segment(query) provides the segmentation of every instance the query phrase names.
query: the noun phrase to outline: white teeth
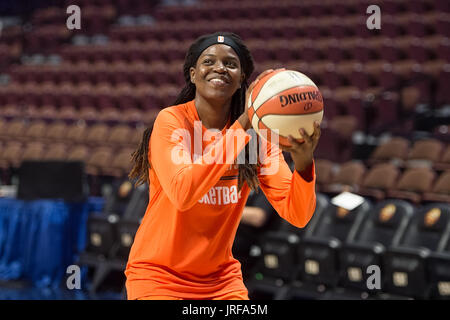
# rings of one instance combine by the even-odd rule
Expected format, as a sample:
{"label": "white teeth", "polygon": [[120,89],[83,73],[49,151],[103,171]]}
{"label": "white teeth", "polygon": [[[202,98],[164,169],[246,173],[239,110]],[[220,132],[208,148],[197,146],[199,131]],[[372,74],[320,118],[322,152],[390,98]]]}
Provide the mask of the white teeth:
{"label": "white teeth", "polygon": [[210,82],[218,84],[223,84],[227,83],[225,81],[221,79],[218,79],[214,78],[216,79],[211,79]]}

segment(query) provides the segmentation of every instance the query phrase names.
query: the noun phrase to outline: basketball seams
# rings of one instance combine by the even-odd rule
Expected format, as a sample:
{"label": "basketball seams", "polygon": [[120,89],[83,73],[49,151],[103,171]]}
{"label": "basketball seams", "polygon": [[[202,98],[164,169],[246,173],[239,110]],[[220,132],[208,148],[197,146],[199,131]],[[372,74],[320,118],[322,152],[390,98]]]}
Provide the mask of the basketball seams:
{"label": "basketball seams", "polygon": [[315,90],[318,90],[317,86],[313,83],[311,79],[299,72],[290,70],[281,70],[280,72],[272,73],[268,75],[268,79],[261,83],[258,83],[254,89],[255,95],[253,100],[252,98],[252,104],[255,109],[256,110],[268,100],[284,91],[297,87],[301,87],[306,86],[314,87]]}
{"label": "basketball seams", "polygon": [[[268,81],[276,74],[277,74],[283,71],[284,70],[276,70],[266,75],[261,79],[259,81],[253,89],[251,93],[251,96],[253,96],[256,98],[259,94],[261,90],[266,83]],[[253,98],[250,98],[250,100],[253,106],[254,101]],[[254,92],[254,96],[253,94]]]}
{"label": "basketball seams", "polygon": [[[315,120],[321,122],[323,115],[323,98],[317,86],[305,75],[299,72],[291,70],[280,70],[275,73],[271,73],[258,82],[258,83],[250,94],[248,101],[248,111],[249,119],[255,131],[259,134],[261,129],[267,129],[268,139],[273,135],[277,135],[280,144],[289,145],[288,136],[291,135],[296,139],[302,140],[300,133],[297,131],[303,126],[309,135],[315,130],[312,124]],[[278,134],[270,128],[278,128]],[[279,74],[289,72],[289,74]]]}
{"label": "basketball seams", "polygon": [[273,116],[290,117],[296,117],[306,115],[311,115],[318,114],[324,111],[321,110],[316,112],[311,113],[297,114],[289,114],[271,113],[263,113],[265,114],[261,116],[256,113],[256,114],[260,120],[267,116]]}
{"label": "basketball seams", "polygon": [[306,132],[310,135],[314,132],[313,121],[320,121],[323,116],[323,111],[321,111],[316,113],[304,115],[285,115],[281,116],[277,114],[265,115],[260,118],[260,122],[262,122],[266,127],[271,128],[271,127],[278,128],[280,136],[285,136],[286,138],[289,134],[296,138],[301,138],[301,137],[298,131],[301,127],[305,128]]}

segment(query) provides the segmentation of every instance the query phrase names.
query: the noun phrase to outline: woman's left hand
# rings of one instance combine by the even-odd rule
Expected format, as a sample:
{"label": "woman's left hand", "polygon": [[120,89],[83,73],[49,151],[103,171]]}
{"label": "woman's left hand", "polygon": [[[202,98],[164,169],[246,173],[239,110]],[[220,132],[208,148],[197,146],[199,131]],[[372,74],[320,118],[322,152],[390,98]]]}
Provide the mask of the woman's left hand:
{"label": "woman's left hand", "polygon": [[318,143],[321,133],[320,126],[319,122],[315,121],[314,126],[314,132],[310,137],[303,128],[299,129],[300,134],[304,141],[303,142],[299,142],[291,136],[288,138],[291,145],[290,147],[279,145],[282,150],[290,153],[295,165],[295,170],[301,172],[311,165],[313,158],[313,153]]}

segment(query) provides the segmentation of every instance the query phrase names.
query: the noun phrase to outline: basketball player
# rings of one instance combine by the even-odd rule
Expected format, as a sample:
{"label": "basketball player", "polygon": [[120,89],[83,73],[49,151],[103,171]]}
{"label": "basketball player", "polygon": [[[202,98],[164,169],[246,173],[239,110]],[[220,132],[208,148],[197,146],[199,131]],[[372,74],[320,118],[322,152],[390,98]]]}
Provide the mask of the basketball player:
{"label": "basketball player", "polygon": [[[233,240],[247,199],[251,189],[261,188],[273,207],[281,217],[298,227],[304,227],[312,217],[316,203],[313,152],[321,135],[318,123],[310,137],[299,127],[305,142],[301,143],[290,139],[292,146],[282,148],[290,153],[295,165],[294,173],[289,169],[279,148],[275,145],[268,144],[269,156],[255,164],[249,160],[249,142],[253,137],[245,131],[251,127],[245,108],[246,97],[260,78],[268,72],[263,73],[248,87],[248,81],[254,69],[253,60],[248,49],[237,35],[230,33],[216,33],[198,38],[188,50],[184,65],[184,76],[186,83],[173,106],[163,109],[157,117],[152,128],[145,131],[139,147],[133,154],[134,166],[129,176],[141,183],[149,182],[150,186],[150,195],[148,207],[135,237],[125,272],[128,299],[221,299],[248,300],[248,292],[243,282],[240,263],[232,256]],[[213,142],[219,148],[211,148],[206,152],[208,141],[202,141],[201,150],[185,137],[195,137],[195,130],[200,130],[203,135],[209,129],[217,129],[218,140]],[[262,169],[274,163],[279,167],[274,174],[264,174]],[[196,161],[194,152],[201,152],[214,162]],[[242,150],[246,151],[245,163],[233,165]]]}

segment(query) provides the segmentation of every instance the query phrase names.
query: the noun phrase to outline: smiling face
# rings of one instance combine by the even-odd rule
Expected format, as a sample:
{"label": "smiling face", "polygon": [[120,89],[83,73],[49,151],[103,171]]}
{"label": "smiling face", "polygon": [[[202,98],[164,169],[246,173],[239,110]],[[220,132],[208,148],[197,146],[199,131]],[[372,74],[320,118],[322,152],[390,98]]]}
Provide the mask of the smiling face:
{"label": "smiling face", "polygon": [[195,84],[196,88],[196,95],[200,95],[207,100],[216,101],[222,103],[230,101],[233,95],[239,88],[245,76],[242,71],[239,59],[235,51],[229,46],[221,44],[216,44],[205,49],[197,60],[196,66],[190,68],[191,82]]}

